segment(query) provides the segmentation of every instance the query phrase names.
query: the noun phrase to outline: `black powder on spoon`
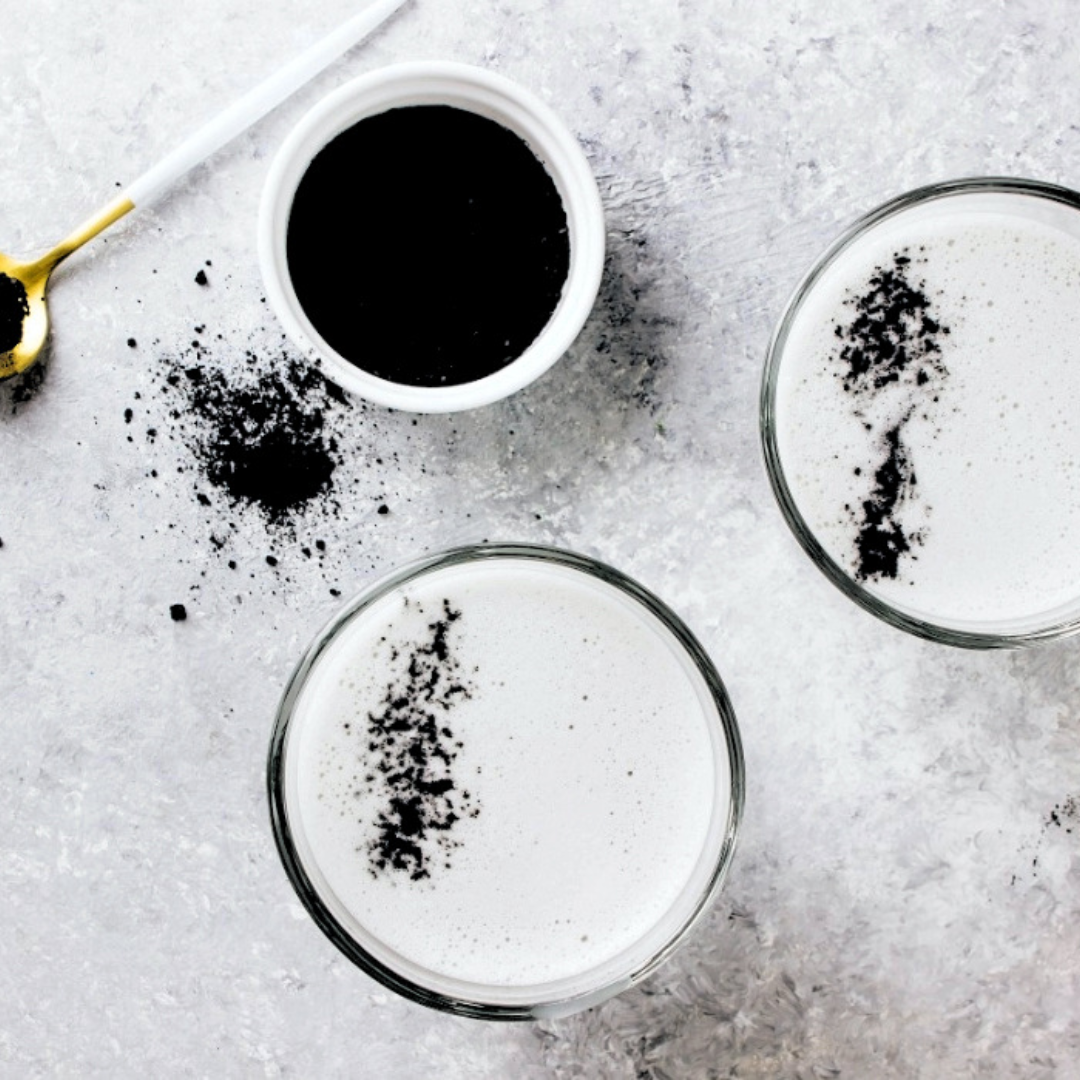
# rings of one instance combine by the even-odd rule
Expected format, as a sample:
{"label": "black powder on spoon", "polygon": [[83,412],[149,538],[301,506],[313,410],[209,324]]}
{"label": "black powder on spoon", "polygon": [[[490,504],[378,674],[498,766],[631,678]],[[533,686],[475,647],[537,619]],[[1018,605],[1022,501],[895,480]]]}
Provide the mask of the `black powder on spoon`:
{"label": "black powder on spoon", "polygon": [[544,328],[559,303],[569,270],[570,254],[566,213],[553,180],[525,141],[495,121],[450,106],[426,105],[393,109],[362,120],[336,137],[315,157],[297,188],[287,230],[287,259],[293,287],[309,320],[332,348],[362,370],[396,383],[429,387],[470,383],[500,370],[523,353]]}
{"label": "black powder on spoon", "polygon": [[27,294],[22,283],[6,274],[0,273],[0,356],[18,347],[22,337],[24,319],[29,313]]}

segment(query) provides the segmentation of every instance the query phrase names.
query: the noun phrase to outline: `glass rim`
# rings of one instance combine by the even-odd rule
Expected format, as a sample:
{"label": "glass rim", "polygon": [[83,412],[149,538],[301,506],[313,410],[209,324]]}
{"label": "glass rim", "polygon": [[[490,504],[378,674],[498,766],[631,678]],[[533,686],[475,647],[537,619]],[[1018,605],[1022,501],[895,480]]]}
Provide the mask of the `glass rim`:
{"label": "glass rim", "polygon": [[790,330],[805,301],[823,275],[848,248],[879,224],[921,204],[960,195],[983,194],[1022,195],[1055,202],[1080,212],[1080,193],[1057,184],[1023,178],[988,176],[963,178],[920,186],[886,201],[854,221],[818,257],[790,295],[775,326],[767,349],[759,400],[760,444],[770,485],[787,525],[815,566],[850,599],[886,623],[927,640],[963,648],[980,649],[1014,648],[1069,636],[1080,631],[1080,612],[1014,631],[981,629],[974,622],[969,630],[923,618],[892,605],[862,586],[825,551],[798,509],[786,479],[777,442],[776,401],[779,373]]}
{"label": "glass rim", "polygon": [[[724,882],[734,853],[745,801],[745,766],[738,725],[726,689],[711,659],[683,621],[661,600],[629,576],[589,556],[546,545],[504,542],[461,545],[419,558],[382,577],[359,592],[322,627],[294,669],[279,704],[269,746],[266,779],[272,831],[281,862],[298,898],[321,931],[346,957],[374,979],[406,999],[451,1014],[479,1019],[509,1021],[565,1016],[589,1008],[641,982],[667,960],[707,912]],[[458,564],[498,559],[519,559],[550,563],[584,573],[619,591],[657,618],[702,678],[714,710],[706,710],[711,735],[719,744],[713,755],[720,758],[725,749],[731,781],[726,812],[710,874],[687,914],[658,949],[623,975],[569,995],[520,1004],[507,1004],[454,996],[416,982],[373,955],[349,934],[326,904],[306,871],[290,825],[285,788],[287,738],[296,703],[311,671],[323,653],[357,615],[395,589],[433,571]],[[703,849],[700,859],[712,858],[712,852]]]}

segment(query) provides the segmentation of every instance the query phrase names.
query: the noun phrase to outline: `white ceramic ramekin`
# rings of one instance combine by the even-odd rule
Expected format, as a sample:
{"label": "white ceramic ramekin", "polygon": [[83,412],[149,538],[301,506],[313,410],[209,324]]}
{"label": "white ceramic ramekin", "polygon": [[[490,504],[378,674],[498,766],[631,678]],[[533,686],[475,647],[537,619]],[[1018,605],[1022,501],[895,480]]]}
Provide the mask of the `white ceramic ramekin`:
{"label": "white ceramic ramekin", "polygon": [[[604,261],[604,217],[595,178],[576,139],[549,108],[529,92],[504,77],[470,66],[447,62],[415,62],[388,67],[356,79],[325,98],[302,119],[283,144],[270,169],[263,196],[258,227],[260,258],[268,299],[293,342],[310,358],[321,362],[323,373],[347,390],[384,406],[418,412],[447,412],[465,410],[498,401],[534,381],[564,354],[586,321],[596,298]],[[327,344],[303,311],[290,279],[286,254],[287,225],[295,192],[312,159],[335,137],[364,118],[401,106],[446,104],[492,119],[521,137],[547,169],[560,193],[567,216],[571,262],[560,302],[544,329],[523,354],[499,371],[472,382],[451,386],[428,387],[399,384],[369,374],[343,357]],[[363,258],[362,251],[347,257]]]}

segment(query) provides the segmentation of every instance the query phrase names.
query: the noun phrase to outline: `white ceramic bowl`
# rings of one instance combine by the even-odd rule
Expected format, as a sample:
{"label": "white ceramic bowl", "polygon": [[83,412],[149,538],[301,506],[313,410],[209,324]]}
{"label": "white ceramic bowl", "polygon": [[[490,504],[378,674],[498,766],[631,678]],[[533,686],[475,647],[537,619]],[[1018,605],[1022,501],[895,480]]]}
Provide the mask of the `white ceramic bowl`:
{"label": "white ceramic bowl", "polygon": [[[324,373],[345,389],[381,405],[416,412],[445,412],[465,410],[498,401],[535,380],[563,355],[585,323],[597,296],[604,259],[604,215],[594,176],[576,139],[544,103],[507,78],[474,67],[448,62],[416,62],[388,67],[354,80],[325,98],[302,119],[282,146],[271,167],[264,190],[259,221],[260,262],[269,301],[294,343],[311,359],[320,361]],[[568,221],[570,265],[562,296],[546,327],[521,355],[505,367],[481,379],[459,385],[431,387],[404,385],[371,375],[344,358],[325,341],[301,308],[290,278],[286,254],[287,227],[295,192],[312,159],[334,138],[364,118],[399,106],[446,104],[494,120],[522,138],[548,170],[561,197]]]}

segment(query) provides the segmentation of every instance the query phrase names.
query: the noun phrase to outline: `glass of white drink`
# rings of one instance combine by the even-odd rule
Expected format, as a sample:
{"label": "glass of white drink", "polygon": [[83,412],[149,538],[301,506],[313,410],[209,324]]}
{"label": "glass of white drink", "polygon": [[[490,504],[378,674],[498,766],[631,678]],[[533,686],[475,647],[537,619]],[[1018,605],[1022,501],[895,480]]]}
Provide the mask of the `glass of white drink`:
{"label": "glass of white drink", "polygon": [[1080,629],[1080,251],[1080,195],[1061,187],[1020,179],[982,178],[938,184],[898,197],[860,220],[829,248],[794,292],[770,344],[761,397],[762,438],[771,484],[788,523],[813,561],[852,599],[893,625],[934,640],[970,647],[1018,646]]}
{"label": "glass of white drink", "polygon": [[743,805],[743,761],[735,718],[720,678],[690,631],[664,604],[623,574],[583,556],[544,547],[500,544],[461,548],[424,559],[370,587],[333,619],[304,656],[285,693],[273,735],[268,770],[272,823],[286,871],[312,917],[335,945],[369,974],[409,999],[462,1015],[499,1020],[563,1015],[589,1007],[642,980],[664,960],[706,910],[729,866]]}

